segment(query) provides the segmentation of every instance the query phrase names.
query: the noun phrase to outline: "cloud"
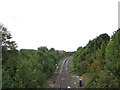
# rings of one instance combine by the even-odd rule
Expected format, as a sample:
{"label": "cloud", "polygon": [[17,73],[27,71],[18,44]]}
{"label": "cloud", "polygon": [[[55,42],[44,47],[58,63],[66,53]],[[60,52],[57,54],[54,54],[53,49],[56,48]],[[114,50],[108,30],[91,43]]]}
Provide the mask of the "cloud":
{"label": "cloud", "polygon": [[94,38],[100,34],[104,33],[113,34],[111,33],[117,29],[117,1],[113,0],[109,1],[110,0],[92,0],[88,1],[84,0],[85,1],[75,0],[59,0],[61,1],[55,0],[2,0],[0,7],[0,11],[2,12],[0,15],[0,21],[5,24],[6,28],[7,26],[9,31],[10,30],[13,36],[13,38],[18,44],[19,48],[36,48],[40,46],[44,46],[53,47],[57,49],[71,50],[69,51],[76,50],[79,46],[83,46],[86,45],[89,40]]}

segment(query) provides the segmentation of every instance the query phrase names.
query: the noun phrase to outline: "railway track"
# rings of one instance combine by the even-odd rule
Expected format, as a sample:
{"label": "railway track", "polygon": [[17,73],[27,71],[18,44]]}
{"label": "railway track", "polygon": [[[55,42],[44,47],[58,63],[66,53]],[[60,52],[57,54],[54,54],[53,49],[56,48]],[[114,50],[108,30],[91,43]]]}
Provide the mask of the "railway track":
{"label": "railway track", "polygon": [[58,73],[58,74],[55,84],[56,84],[56,88],[64,88],[73,87],[74,84],[69,82],[68,78],[69,79],[71,79],[70,73],[67,72],[69,72],[67,68],[68,67],[67,64],[70,59],[70,57],[68,58],[66,58],[62,63],[59,68]]}

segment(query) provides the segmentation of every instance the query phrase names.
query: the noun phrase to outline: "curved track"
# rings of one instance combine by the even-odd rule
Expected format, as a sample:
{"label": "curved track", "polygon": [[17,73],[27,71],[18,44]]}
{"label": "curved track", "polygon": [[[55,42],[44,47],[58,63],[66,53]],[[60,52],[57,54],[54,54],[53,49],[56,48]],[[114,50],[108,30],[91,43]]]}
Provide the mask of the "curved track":
{"label": "curved track", "polygon": [[59,67],[57,73],[57,78],[55,82],[56,88],[67,88],[69,85],[69,87],[73,87],[74,86],[73,82],[70,82],[70,78],[71,80],[72,78],[67,68],[67,66],[68,68],[67,63],[70,59],[70,57],[68,58],[66,58]]}

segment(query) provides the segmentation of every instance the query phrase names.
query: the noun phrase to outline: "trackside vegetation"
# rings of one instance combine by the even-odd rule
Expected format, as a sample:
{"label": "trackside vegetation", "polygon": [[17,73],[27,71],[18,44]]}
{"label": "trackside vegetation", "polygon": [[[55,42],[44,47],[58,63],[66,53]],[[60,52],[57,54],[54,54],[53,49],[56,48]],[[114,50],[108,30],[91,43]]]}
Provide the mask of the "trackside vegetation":
{"label": "trackside vegetation", "polygon": [[116,30],[111,37],[107,34],[105,33],[100,35],[92,40],[91,39],[85,47],[79,47],[75,53],[74,54],[73,60],[73,64],[75,72],[75,74],[81,76],[83,80],[83,87],[86,88],[120,88],[120,29]]}
{"label": "trackside vegetation", "polygon": [[0,33],[2,36],[1,40],[2,52],[2,88],[41,88],[42,85],[47,82],[52,75],[56,68],[56,64],[59,64],[60,60],[61,60],[66,57],[64,56],[70,55],[65,52],[66,51],[60,52],[58,51],[53,48],[49,49],[46,47],[40,47],[36,50],[30,49],[25,49],[17,50],[17,46],[16,42],[11,40],[12,36],[11,36],[10,32],[7,31],[7,28],[3,27],[3,25],[0,25]]}
{"label": "trackside vegetation", "polygon": [[120,29],[116,30],[113,34],[114,35],[110,36],[106,33],[104,33],[89,41],[87,45],[83,47],[79,47],[76,52],[68,52],[55,50],[54,48],[49,49],[46,47],[38,47],[37,50],[31,49],[24,49],[18,50],[17,47],[18,47],[16,42],[12,41],[12,37],[10,33],[4,25],[0,24],[0,50],[2,51],[2,55],[0,52],[0,72],[2,71],[2,75],[0,74],[2,77],[2,88],[42,88],[43,85],[52,77],[54,72],[61,61],[62,60],[69,56],[73,56],[73,57],[69,63],[72,64],[71,70],[72,70],[74,74],[79,76],[82,77],[83,83],[83,88],[120,88]]}

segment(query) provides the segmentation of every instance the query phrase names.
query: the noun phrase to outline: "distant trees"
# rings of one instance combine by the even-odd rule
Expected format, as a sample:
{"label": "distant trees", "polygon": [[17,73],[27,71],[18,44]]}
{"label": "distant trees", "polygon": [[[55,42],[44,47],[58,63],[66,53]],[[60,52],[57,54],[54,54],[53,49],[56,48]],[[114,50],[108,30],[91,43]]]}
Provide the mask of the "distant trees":
{"label": "distant trees", "polygon": [[84,79],[87,79],[83,77],[84,87],[90,88],[116,88],[120,87],[120,78],[119,80],[120,73],[120,69],[119,71],[120,65],[120,29],[119,29],[112,35],[111,39],[110,36],[107,34],[102,34],[92,40],[90,40],[88,44],[84,47],[79,47],[75,53],[74,56],[73,60],[74,68],[76,71],[75,73],[78,75],[89,78],[88,81],[89,79],[88,83],[84,82]]}
{"label": "distant trees", "polygon": [[56,66],[55,64],[60,62],[60,59],[62,59],[68,54],[65,52],[61,53],[53,48],[52,47],[49,51],[47,47],[39,47],[38,50],[24,49],[22,49],[19,51],[16,49],[17,45],[15,42],[16,41],[11,41],[11,37],[12,39],[10,32],[7,31],[7,28],[0,24],[0,34],[2,35],[1,39],[2,53],[2,87],[5,88],[38,88],[42,87],[42,84],[46,82],[52,75],[56,68]]}

